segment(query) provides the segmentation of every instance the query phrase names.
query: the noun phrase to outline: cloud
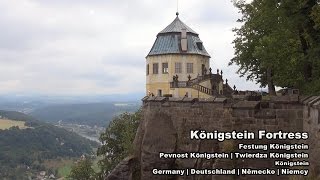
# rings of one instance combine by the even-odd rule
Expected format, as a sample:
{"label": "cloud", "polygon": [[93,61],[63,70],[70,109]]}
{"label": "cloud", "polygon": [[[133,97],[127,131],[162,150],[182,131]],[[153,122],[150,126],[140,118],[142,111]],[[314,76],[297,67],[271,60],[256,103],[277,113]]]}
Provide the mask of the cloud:
{"label": "cloud", "polygon": [[[154,1],[146,0],[127,0],[123,1],[111,0],[106,1],[98,0],[18,0],[2,0],[0,4],[0,93],[17,93],[24,92],[48,94],[105,94],[126,93],[130,91],[134,93],[145,92],[145,58],[152,46],[157,34],[175,19],[176,2],[171,0]],[[237,67],[228,67],[227,64],[233,55],[232,43],[233,37],[232,28],[238,25],[235,22],[239,15],[230,1],[204,0],[200,2],[195,0],[180,1],[180,18],[193,29],[198,32],[206,48],[212,56],[212,61],[211,65],[215,68],[223,69],[230,83],[239,84],[239,89],[257,89],[258,86],[253,83],[246,83],[244,79],[240,80],[235,73]]]}

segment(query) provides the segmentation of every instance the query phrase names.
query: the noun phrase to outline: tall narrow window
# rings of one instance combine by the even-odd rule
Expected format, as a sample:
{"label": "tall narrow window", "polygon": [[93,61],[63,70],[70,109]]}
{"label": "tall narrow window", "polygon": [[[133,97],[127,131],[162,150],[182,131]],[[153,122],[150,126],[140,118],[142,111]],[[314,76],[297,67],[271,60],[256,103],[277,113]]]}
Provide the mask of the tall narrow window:
{"label": "tall narrow window", "polygon": [[162,63],[162,73],[164,74],[168,74],[168,63]]}
{"label": "tall narrow window", "polygon": [[182,73],[182,64],[180,63],[175,63],[175,73]]}
{"label": "tall narrow window", "polygon": [[146,75],[149,75],[149,64],[147,64],[146,69]]}
{"label": "tall narrow window", "polygon": [[153,74],[158,74],[158,63],[153,63]]}
{"label": "tall narrow window", "polygon": [[201,74],[204,75],[205,75],[205,66],[206,65],[202,64],[202,70]]}
{"label": "tall narrow window", "polygon": [[193,73],[193,63],[187,63],[187,73]]}

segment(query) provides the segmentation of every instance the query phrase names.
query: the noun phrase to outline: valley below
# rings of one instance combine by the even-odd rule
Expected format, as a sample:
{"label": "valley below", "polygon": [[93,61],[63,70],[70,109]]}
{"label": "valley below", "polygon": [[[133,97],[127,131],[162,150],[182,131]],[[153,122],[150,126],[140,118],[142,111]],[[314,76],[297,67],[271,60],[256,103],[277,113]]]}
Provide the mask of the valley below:
{"label": "valley below", "polygon": [[132,113],[139,109],[140,104],[133,102],[96,102],[98,103],[83,102],[79,103],[75,102],[69,102],[65,103],[61,102],[43,101],[25,101],[14,100],[14,101],[0,102],[0,176],[5,179],[17,179],[21,180],[28,179],[55,179],[64,178],[68,176],[72,168],[81,158],[85,157],[90,158],[93,162],[95,171],[98,171],[97,164],[99,157],[96,156],[97,148],[102,144],[99,140],[100,134],[104,132],[110,121],[119,114],[126,112]]}
{"label": "valley below", "polygon": [[67,124],[59,123],[59,124],[54,126],[65,129],[71,132],[73,132],[85,138],[95,142],[100,143],[99,138],[101,133],[104,132],[105,128],[103,127],[96,126],[92,127],[87,125],[71,124]]}

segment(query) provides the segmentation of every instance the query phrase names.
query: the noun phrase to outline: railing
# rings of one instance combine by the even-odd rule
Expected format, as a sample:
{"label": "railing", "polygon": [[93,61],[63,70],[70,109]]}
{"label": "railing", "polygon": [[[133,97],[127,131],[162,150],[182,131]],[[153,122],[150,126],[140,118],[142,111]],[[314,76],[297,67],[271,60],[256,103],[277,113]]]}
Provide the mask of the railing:
{"label": "railing", "polygon": [[211,89],[198,84],[196,85],[194,85],[193,88],[199,91],[209,95],[213,95],[213,90]]}
{"label": "railing", "polygon": [[209,95],[213,95],[214,93],[212,89],[205,87],[201,85],[200,84],[200,83],[209,79],[220,78],[218,79],[222,78],[221,75],[215,74],[205,74],[207,75],[198,76],[197,78],[189,80],[190,81],[178,81],[170,82],[170,88],[193,88],[201,92]]}
{"label": "railing", "polygon": [[223,87],[224,91],[229,93],[232,94],[234,90],[228,85],[230,84],[224,84]]}
{"label": "railing", "polygon": [[201,92],[209,95],[213,95],[213,90],[211,89],[198,84],[192,85],[187,81],[181,81],[179,82],[171,82],[170,84],[170,88],[185,88],[189,87],[190,89],[190,87],[195,89]]}

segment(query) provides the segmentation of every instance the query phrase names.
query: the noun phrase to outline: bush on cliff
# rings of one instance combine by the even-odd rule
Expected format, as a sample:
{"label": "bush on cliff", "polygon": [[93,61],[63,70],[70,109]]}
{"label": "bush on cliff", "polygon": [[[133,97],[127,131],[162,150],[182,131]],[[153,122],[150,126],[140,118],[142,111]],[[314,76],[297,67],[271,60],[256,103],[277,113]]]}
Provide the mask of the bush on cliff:
{"label": "bush on cliff", "polygon": [[99,176],[103,178],[107,176],[116,166],[116,165],[126,157],[133,153],[133,142],[141,117],[141,111],[137,111],[136,113],[132,114],[128,113],[124,113],[114,118],[106,129],[104,133],[101,134],[100,139],[103,145],[97,150],[97,155],[102,156],[102,160],[99,161],[99,165],[101,169],[100,175]]}
{"label": "bush on cliff", "polygon": [[69,177],[68,175],[67,179],[72,180],[94,180],[96,175],[92,167],[92,161],[91,163],[90,159],[83,159],[78,162],[76,166],[73,167],[71,171]]}

